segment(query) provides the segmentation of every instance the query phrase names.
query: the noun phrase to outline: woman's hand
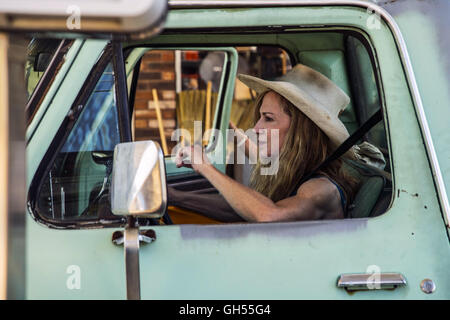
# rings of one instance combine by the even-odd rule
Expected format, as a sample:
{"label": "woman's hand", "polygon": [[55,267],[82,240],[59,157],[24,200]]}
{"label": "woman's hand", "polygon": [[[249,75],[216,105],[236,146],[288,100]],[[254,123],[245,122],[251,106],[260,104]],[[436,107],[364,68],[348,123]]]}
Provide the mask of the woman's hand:
{"label": "woman's hand", "polygon": [[192,168],[196,173],[201,173],[202,169],[206,167],[211,165],[201,145],[199,144],[192,145],[194,146],[181,147],[177,152],[175,160],[175,163],[178,168],[183,167]]}
{"label": "woman's hand", "polygon": [[242,129],[237,128],[237,127],[230,119],[229,123],[229,127],[234,130],[234,133],[238,139],[238,146],[244,143],[244,147],[245,155],[247,158],[251,159],[252,162],[256,162],[257,158],[257,144],[253,141],[246,135]]}

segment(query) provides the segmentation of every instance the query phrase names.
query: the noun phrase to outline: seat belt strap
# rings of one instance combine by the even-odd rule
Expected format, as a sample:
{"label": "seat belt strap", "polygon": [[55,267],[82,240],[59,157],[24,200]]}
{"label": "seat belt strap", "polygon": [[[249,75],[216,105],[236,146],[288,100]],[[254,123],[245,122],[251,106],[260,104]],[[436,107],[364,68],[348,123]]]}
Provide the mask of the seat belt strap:
{"label": "seat belt strap", "polygon": [[345,153],[354,145],[371,129],[378,123],[382,120],[382,112],[381,107],[377,112],[372,115],[368,120],[351,135],[347,139],[329,156],[319,165],[313,170],[301,179],[296,185],[295,189],[291,190],[291,193],[299,188],[301,184],[309,179],[318,171],[325,167],[333,161],[339,158]]}

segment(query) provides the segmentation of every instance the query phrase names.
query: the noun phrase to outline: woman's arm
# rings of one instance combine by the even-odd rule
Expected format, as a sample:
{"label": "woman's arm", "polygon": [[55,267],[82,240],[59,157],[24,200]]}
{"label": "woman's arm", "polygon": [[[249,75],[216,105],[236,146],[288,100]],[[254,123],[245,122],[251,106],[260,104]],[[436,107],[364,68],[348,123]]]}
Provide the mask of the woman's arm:
{"label": "woman's arm", "polygon": [[224,198],[222,195],[216,193],[212,194],[202,194],[185,191],[181,191],[168,186],[168,197],[169,205],[172,205],[199,213],[205,216],[219,221],[228,223],[233,222],[241,222],[245,221],[242,217],[237,214]]}
{"label": "woman's arm", "polygon": [[[186,166],[192,168],[210,181],[216,189],[220,192],[230,205],[241,217],[247,221],[263,222],[268,221],[282,221],[305,220],[319,219],[331,211],[335,211],[340,205],[338,192],[334,185],[325,178],[320,178],[309,180],[300,187],[296,195],[274,203],[271,199],[223,174],[210,164],[199,148],[180,148],[176,161],[177,167]],[[197,155],[197,161],[190,164],[183,161],[183,159],[187,154]]]}

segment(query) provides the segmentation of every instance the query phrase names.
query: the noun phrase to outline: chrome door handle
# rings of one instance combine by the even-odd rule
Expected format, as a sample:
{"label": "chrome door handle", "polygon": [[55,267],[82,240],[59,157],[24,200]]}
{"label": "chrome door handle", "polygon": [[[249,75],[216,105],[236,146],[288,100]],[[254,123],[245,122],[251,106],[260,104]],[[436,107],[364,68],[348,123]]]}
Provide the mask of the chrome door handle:
{"label": "chrome door handle", "polygon": [[[139,238],[139,243],[145,244],[153,242],[156,240],[156,234],[154,230],[150,229],[146,230],[141,230],[139,233],[138,240]],[[115,231],[112,236],[112,241],[115,245],[119,246],[124,244],[124,235],[123,231]]]}
{"label": "chrome door handle", "polygon": [[386,289],[394,289],[400,286],[404,286],[407,284],[405,278],[402,274],[398,273],[381,273],[377,274],[371,273],[365,273],[363,274],[343,274],[338,278],[337,285],[338,288],[343,288],[349,291],[361,290]]}

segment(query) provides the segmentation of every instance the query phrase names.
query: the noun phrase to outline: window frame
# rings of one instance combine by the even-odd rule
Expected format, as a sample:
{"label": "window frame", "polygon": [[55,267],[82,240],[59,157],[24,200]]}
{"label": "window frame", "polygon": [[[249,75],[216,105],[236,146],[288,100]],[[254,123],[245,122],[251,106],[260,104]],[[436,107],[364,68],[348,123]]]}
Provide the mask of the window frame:
{"label": "window frame", "polygon": [[[336,27],[332,26],[309,28],[302,30],[295,26],[284,25],[282,26],[247,28],[237,28],[233,27],[229,28],[187,29],[167,29],[162,35],[182,35],[191,36],[199,34],[218,35],[224,34],[237,36],[249,31],[259,35],[263,29],[265,34],[271,33],[274,34],[285,32],[287,28],[289,33],[310,33],[333,32],[342,34],[344,38],[343,44],[345,53],[346,70],[350,80],[351,73],[349,69],[348,61],[348,46],[346,38],[351,36],[359,40],[364,47],[369,57],[373,74],[375,78],[375,83],[379,100],[379,108],[382,110],[383,118],[381,123],[384,125],[388,156],[386,167],[390,167],[392,189],[388,203],[385,210],[376,217],[382,216],[389,211],[393,204],[395,199],[395,194],[393,156],[391,145],[391,140],[388,117],[386,111],[385,96],[376,49],[369,36],[365,31],[356,27],[348,26],[344,26]],[[219,44],[207,42],[207,40],[202,40],[210,46],[222,47],[227,46],[231,47],[246,46],[274,46],[284,49],[289,56],[293,64],[299,63],[299,59],[297,53],[292,53],[289,48],[278,43],[256,43],[247,41],[237,43],[224,41]],[[147,44],[147,46],[156,48],[177,47],[181,48],[188,45],[182,41],[178,42],[169,42],[165,43],[163,44]],[[352,95],[356,92],[354,82],[349,80],[349,88]],[[355,113],[359,128],[367,119],[362,119]],[[137,47],[145,45],[135,45],[129,47]],[[369,141],[366,134],[364,140]],[[202,42],[195,45],[201,46]],[[360,108],[356,104],[355,108]]]}
{"label": "window frame", "polygon": [[50,62],[43,74],[36,85],[29,99],[25,108],[26,120],[26,124],[27,126],[31,123],[39,108],[42,102],[46,92],[48,91],[52,83],[55,78],[58,68],[60,68],[65,61],[63,59],[73,45],[74,40],[66,39],[62,39],[51,58]]}
{"label": "window frame", "polygon": [[[95,64],[82,86],[68,112],[61,124],[47,151],[41,161],[31,182],[28,192],[27,204],[29,213],[35,221],[44,225],[50,228],[61,229],[76,229],[87,228],[104,227],[106,223],[97,218],[83,221],[77,220],[66,220],[50,219],[39,212],[37,204],[41,189],[44,182],[44,177],[46,177],[51,169],[57,156],[59,151],[63,146],[67,138],[82,112],[87,101],[91,95],[97,83],[108,64],[113,62],[113,49],[110,42],[105,47],[101,56]],[[125,225],[126,221],[126,217],[117,216],[117,218],[112,216],[111,220],[107,219],[107,225],[113,227],[119,227]],[[116,66],[112,65],[115,73],[114,78],[115,85],[117,86]],[[122,130],[119,123],[119,132],[123,131]],[[115,90],[117,100],[118,90]],[[119,101],[116,106],[120,108]]]}
{"label": "window frame", "polygon": [[[99,59],[90,72],[75,100],[38,167],[30,185],[28,196],[28,203],[29,211],[34,220],[50,228],[65,229],[81,229],[90,228],[121,227],[126,224],[126,217],[117,216],[117,219],[103,221],[99,219],[82,221],[64,221],[47,219],[37,211],[37,201],[43,177],[48,173],[57,155],[57,151],[61,148],[83,109],[78,107],[87,101],[104,69],[108,63],[113,61],[113,50],[110,42],[108,43]],[[364,44],[371,60],[380,99],[380,107],[383,111],[386,109],[385,104],[383,85],[380,77],[376,52],[368,36],[363,30],[352,27],[319,27],[306,30],[296,30],[295,33],[336,32],[345,34],[349,32]],[[162,49],[185,50],[189,49],[196,50],[205,46],[201,43],[187,44],[181,42],[168,44],[136,44],[124,46],[123,50],[125,58],[123,63],[124,65],[130,48],[139,47],[149,47],[155,50]],[[230,43],[226,42],[219,45],[208,43],[208,49],[220,50],[226,47],[249,46],[255,46],[262,45],[251,42]],[[124,78],[125,86],[125,98],[122,103],[128,104],[130,126],[134,103],[129,103],[133,100],[132,92],[135,85],[131,85],[130,91],[126,89],[127,78],[126,73]],[[389,129],[386,113],[383,112],[387,143],[389,150],[391,169],[393,171]],[[273,46],[278,46],[288,53],[292,63],[298,63],[298,58],[287,48],[274,42]],[[231,65],[224,71],[222,89],[230,85],[229,74]],[[139,219],[140,226],[156,224],[150,219]],[[258,31],[268,31],[274,33],[273,27],[260,27]],[[394,196],[392,192],[390,202],[385,212],[387,212],[393,204]],[[200,31],[187,29],[182,34],[198,33]],[[226,90],[223,90],[220,100],[219,105],[223,104]],[[235,34],[237,30],[228,30],[230,34]],[[138,59],[134,68],[138,67],[141,59]],[[119,78],[114,76],[115,84]],[[119,131],[123,129],[119,123]],[[208,29],[212,34],[215,30]],[[119,101],[116,107],[120,108]],[[169,34],[174,30],[168,30]],[[264,42],[264,46],[270,45]],[[175,33],[180,34],[178,29]],[[289,27],[283,25],[284,29]],[[115,95],[119,94],[117,89]],[[394,191],[394,181],[392,181]],[[34,194],[34,199],[30,196]],[[243,31],[242,27],[239,31]]]}

